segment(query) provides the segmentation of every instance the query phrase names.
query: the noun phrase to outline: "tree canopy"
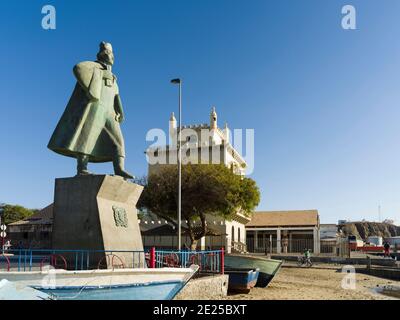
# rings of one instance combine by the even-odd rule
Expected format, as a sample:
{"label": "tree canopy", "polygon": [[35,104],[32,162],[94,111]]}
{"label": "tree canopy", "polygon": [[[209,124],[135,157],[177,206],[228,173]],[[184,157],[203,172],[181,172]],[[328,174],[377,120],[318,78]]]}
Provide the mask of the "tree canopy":
{"label": "tree canopy", "polygon": [[[182,166],[182,220],[187,221],[187,226],[192,245],[192,249],[196,249],[197,241],[207,234],[206,215],[214,215],[230,220],[234,214],[239,211],[248,217],[260,201],[260,192],[254,180],[234,174],[230,169],[223,165],[199,164],[194,165],[189,164]],[[177,225],[178,183],[178,170],[176,166],[165,166],[156,174],[148,176],[143,183],[145,187],[137,205],[141,209],[146,209]],[[201,228],[194,228],[194,222],[201,221]]]}
{"label": "tree canopy", "polygon": [[2,224],[7,224],[15,222],[26,218],[34,214],[37,210],[35,210],[29,209],[19,205],[1,204],[0,205],[0,212]]}

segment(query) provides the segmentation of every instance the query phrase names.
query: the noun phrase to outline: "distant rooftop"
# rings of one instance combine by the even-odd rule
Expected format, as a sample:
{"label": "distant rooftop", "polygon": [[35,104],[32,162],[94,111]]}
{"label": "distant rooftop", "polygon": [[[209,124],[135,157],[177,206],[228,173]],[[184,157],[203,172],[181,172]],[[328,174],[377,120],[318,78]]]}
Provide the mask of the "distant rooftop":
{"label": "distant rooftop", "polygon": [[52,224],[53,220],[53,204],[51,204],[46,207],[42,209],[38,212],[29,217],[26,218],[9,224],[11,226],[24,225],[45,224]]}
{"label": "distant rooftop", "polygon": [[262,211],[254,212],[252,218],[250,222],[246,224],[246,228],[249,227],[274,227],[297,226],[315,226],[319,224],[318,210],[293,210],[291,211]]}

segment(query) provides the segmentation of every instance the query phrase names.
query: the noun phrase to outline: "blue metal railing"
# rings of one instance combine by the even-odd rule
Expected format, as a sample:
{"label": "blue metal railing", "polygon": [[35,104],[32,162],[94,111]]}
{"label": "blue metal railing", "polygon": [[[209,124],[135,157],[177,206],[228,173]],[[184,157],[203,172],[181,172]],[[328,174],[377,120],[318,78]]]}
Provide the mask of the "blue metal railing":
{"label": "blue metal railing", "polygon": [[[68,250],[46,249],[20,249],[16,250],[7,250],[7,256],[0,255],[0,270],[4,268],[4,261],[9,260],[10,271],[28,271],[41,270],[44,265],[51,265],[56,268],[60,268],[72,270],[89,270],[103,267],[110,264],[108,260],[119,262],[116,266],[121,267],[144,267],[146,251],[128,250]],[[130,260],[129,264],[125,264],[125,260]],[[133,259],[127,259],[129,255]]]}
{"label": "blue metal railing", "polygon": [[186,250],[182,251],[166,250],[155,250],[155,268],[168,267],[188,267],[193,264],[199,265],[200,272],[215,273],[222,273],[223,269],[221,265],[223,252],[222,250],[215,250],[193,251]]}
{"label": "blue metal railing", "polygon": [[[68,250],[46,249],[18,249],[16,250],[8,250],[6,256],[0,254],[0,271],[37,271],[48,265],[58,268],[78,271],[79,270],[87,270],[111,267],[122,268],[149,267],[154,266],[155,268],[170,267],[188,267],[193,264],[199,265],[200,272],[215,273],[223,273],[223,250],[188,251],[160,250],[153,249],[141,251],[137,250]],[[152,265],[150,259],[154,259]],[[149,254],[153,250],[153,255]]]}

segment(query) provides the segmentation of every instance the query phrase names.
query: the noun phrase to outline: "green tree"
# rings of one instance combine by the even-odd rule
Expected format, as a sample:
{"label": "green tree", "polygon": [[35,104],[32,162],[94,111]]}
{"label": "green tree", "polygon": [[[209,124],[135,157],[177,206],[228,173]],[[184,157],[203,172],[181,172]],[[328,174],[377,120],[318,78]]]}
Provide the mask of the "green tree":
{"label": "green tree", "polygon": [[[182,205],[181,210],[182,220],[188,220],[187,227],[191,242],[191,249],[195,250],[198,240],[207,234],[206,215],[213,215],[230,220],[235,213],[239,211],[248,217],[260,201],[260,192],[254,180],[234,174],[230,169],[223,165],[207,165],[203,164],[193,165],[188,164],[182,167]],[[178,171],[176,166],[165,166],[156,174],[151,175],[143,180],[144,189],[137,205],[139,209],[146,209],[169,221],[177,226],[176,218],[177,214],[178,192]],[[193,228],[196,221],[201,221],[201,228]]]}
{"label": "green tree", "polygon": [[37,210],[31,210],[19,205],[1,204],[0,205],[0,209],[1,218],[2,224],[7,224],[15,222],[26,218],[34,214]]}

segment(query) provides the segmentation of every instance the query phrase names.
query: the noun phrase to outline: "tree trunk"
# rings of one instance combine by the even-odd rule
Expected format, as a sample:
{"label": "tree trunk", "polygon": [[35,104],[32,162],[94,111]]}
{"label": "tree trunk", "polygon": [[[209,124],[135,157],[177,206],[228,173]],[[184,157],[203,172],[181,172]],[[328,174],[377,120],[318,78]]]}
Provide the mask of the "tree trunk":
{"label": "tree trunk", "polygon": [[191,241],[191,250],[194,251],[196,250],[198,241],[199,240],[193,239]]}
{"label": "tree trunk", "polygon": [[191,242],[190,249],[193,251],[195,251],[197,247],[197,240],[194,233],[191,223],[189,219],[187,219],[188,221],[187,225],[189,233],[189,235]]}
{"label": "tree trunk", "polygon": [[187,218],[185,217],[188,221],[187,225],[189,234],[191,241],[191,249],[192,251],[196,250],[198,241],[199,240],[204,237],[207,233],[207,231],[206,218],[204,214],[201,213],[199,214],[202,226],[202,230],[199,234],[195,234],[193,227],[191,224],[190,218]]}

